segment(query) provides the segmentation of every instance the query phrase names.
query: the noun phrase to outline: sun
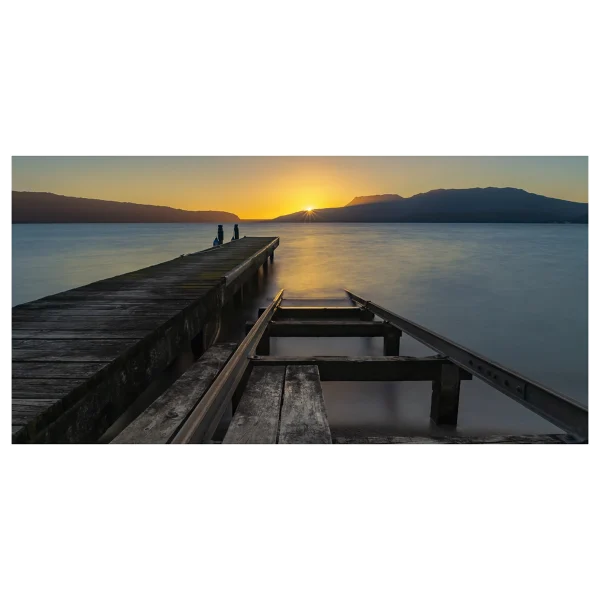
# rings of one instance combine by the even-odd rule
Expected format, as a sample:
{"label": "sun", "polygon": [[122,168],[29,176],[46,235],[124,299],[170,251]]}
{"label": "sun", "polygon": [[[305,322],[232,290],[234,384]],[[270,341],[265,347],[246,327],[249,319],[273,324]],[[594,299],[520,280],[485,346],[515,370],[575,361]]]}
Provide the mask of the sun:
{"label": "sun", "polygon": [[313,212],[314,208],[313,210],[313,207],[308,207],[304,210],[306,210],[306,212]]}

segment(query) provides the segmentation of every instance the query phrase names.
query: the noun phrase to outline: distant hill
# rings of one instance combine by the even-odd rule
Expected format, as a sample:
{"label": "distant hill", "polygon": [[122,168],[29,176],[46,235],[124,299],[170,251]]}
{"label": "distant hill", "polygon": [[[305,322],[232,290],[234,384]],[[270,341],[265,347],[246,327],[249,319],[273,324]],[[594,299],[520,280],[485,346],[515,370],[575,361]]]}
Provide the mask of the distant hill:
{"label": "distant hill", "polygon": [[486,223],[546,223],[559,222],[588,223],[588,205],[534,194],[515,188],[491,188],[445,189],[434,190],[407,198],[393,195],[356,197],[350,204],[343,207],[314,210],[309,219],[304,211],[278,217],[275,221],[292,222],[403,222]]}
{"label": "distant hill", "polygon": [[392,201],[403,200],[404,198],[396,194],[382,194],[384,195],[362,196],[356,197],[349,203],[345,206],[354,206],[364,204],[370,204],[382,202],[387,202]]}
{"label": "distant hill", "polygon": [[28,192],[12,191],[12,223],[217,223],[240,222],[239,217],[232,213],[220,211],[188,211],[169,207],[73,197],[59,195],[43,192]]}

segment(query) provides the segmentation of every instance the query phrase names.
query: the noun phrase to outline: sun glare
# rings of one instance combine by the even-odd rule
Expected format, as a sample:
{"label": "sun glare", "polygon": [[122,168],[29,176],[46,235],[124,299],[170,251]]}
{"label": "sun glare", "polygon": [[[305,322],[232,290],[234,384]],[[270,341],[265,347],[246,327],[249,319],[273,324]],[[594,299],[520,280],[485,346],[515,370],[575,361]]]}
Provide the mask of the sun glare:
{"label": "sun glare", "polygon": [[312,212],[314,209],[311,207],[307,207],[306,210],[306,212]]}

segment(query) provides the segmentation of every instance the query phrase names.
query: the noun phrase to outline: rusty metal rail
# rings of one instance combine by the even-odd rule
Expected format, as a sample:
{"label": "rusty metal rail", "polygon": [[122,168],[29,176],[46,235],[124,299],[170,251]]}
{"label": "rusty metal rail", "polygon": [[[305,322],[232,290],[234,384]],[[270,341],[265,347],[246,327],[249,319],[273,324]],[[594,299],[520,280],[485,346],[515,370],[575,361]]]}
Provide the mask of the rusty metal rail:
{"label": "rusty metal rail", "polygon": [[445,338],[430,330],[425,328],[347,290],[345,290],[352,301],[409,335],[419,342],[431,348],[465,370],[469,372],[563,430],[574,435],[582,441],[588,441],[588,412],[587,408],[568,396],[550,389],[522,375]]}
{"label": "rusty metal rail", "polygon": [[249,358],[255,354],[259,343],[271,319],[282,301],[284,289],[281,289],[244,339],[199,403],[174,437],[171,443],[202,443],[211,439],[226,409],[251,365]]}

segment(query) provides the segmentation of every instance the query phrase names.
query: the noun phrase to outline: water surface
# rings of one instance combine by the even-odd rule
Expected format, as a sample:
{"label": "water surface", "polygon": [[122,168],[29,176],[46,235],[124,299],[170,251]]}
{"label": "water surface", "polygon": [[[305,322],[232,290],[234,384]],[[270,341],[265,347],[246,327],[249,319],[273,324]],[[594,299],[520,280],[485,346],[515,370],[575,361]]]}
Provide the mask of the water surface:
{"label": "water surface", "polygon": [[[563,225],[479,224],[305,224],[257,223],[240,225],[241,235],[278,235],[282,241],[264,291],[264,299],[284,286],[287,296],[339,296],[345,287],[586,404],[587,398],[588,226]],[[13,225],[13,305],[137,269],[210,246],[217,230],[214,225],[184,224],[72,224],[68,225]],[[430,393],[426,384],[324,384],[331,419],[349,428],[365,421],[427,423],[428,402],[399,400],[399,389],[404,398]],[[504,397],[499,411],[495,393],[485,395],[495,402],[477,400],[484,392],[477,381],[463,384],[460,426],[484,431],[501,428],[512,431],[540,427],[540,420]],[[320,353],[340,354],[381,353],[377,340],[328,340],[320,346]],[[314,340],[276,340],[272,351],[291,353],[315,353]],[[401,353],[432,354],[430,350],[403,337]],[[365,395],[375,398],[365,412]],[[327,389],[333,385],[337,391],[335,402]],[[226,226],[226,238],[232,236],[232,226]]]}

